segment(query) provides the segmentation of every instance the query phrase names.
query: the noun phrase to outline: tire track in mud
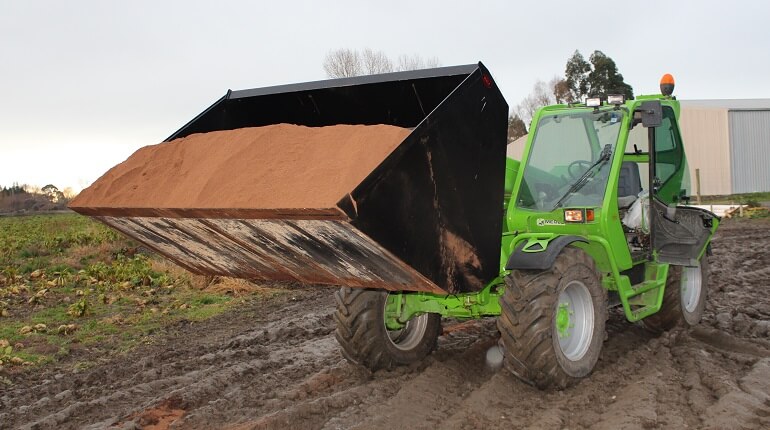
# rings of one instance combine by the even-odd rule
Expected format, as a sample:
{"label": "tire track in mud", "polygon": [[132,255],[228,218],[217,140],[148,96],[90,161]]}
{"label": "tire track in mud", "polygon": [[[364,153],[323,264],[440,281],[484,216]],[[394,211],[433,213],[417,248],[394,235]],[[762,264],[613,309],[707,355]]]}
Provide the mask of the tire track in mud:
{"label": "tire track in mud", "polygon": [[31,374],[0,392],[0,428],[140,428],[157,420],[160,427],[170,424],[170,428],[291,429],[435,428],[458,429],[562,428],[631,429],[678,428],[770,428],[770,299],[770,223],[731,222],[723,224],[713,247],[709,300],[703,324],[691,330],[677,329],[655,338],[639,325],[626,322],[620,309],[612,309],[607,326],[608,334],[598,365],[591,376],[565,391],[540,391],[520,382],[504,370],[494,372],[484,367],[485,350],[495,343],[498,335],[494,321],[444,322],[445,332],[440,338],[438,350],[420,364],[371,374],[342,360],[333,335],[333,289],[317,287],[299,288],[291,295],[255,302],[204,323],[180,325],[151,345],[79,373],[68,373],[58,367],[40,375]]}
{"label": "tire track in mud", "polygon": [[[244,429],[323,428],[327,429],[348,428],[382,428],[401,425],[410,428],[432,428],[462,396],[492,374],[484,368],[483,359],[487,348],[495,343],[493,321],[475,322],[455,325],[463,327],[441,337],[439,351],[424,362],[411,367],[379,371],[370,376],[364,371],[362,380],[345,390],[318,397],[299,400],[290,407],[270,414],[254,421],[240,424],[231,428]],[[457,357],[453,354],[441,354],[441,350],[456,347],[466,350]],[[482,361],[473,366],[471,371],[467,368],[469,356]],[[350,370],[350,366],[343,362],[339,371]],[[430,412],[426,414],[426,406]]]}
{"label": "tire track in mud", "polygon": [[398,427],[420,429],[430,429],[439,427],[441,423],[463,399],[493,375],[485,366],[485,357],[487,349],[496,344],[496,331],[492,320],[461,323],[449,327],[439,341],[439,349],[429,361],[429,365],[418,374],[412,376],[408,382],[384,402],[373,404],[357,413],[334,418],[328,422],[324,428],[329,429],[345,428],[360,429]]}
{"label": "tire track in mud", "polygon": [[[638,371],[649,358],[650,353],[640,354],[630,353],[626,347],[619,347],[630,339],[635,340],[635,335],[630,336],[624,332],[613,333],[622,323],[617,323],[613,317],[608,326],[611,334],[603,355],[595,371],[590,378],[567,390],[554,392],[540,391],[517,380],[505,371],[501,371],[471,395],[468,399],[444,425],[449,428],[577,428],[590,426],[601,420],[602,414],[610,408],[613,402],[622,402],[622,398],[615,394],[628,392],[628,381],[622,377],[620,369],[633,369]],[[638,396],[633,396],[638,403]]]}
{"label": "tire track in mud", "polygon": [[[115,424],[125,425],[121,418],[163,402],[169,402],[187,412],[184,419],[194,425],[200,415],[227,420],[228,416],[216,413],[218,404],[226,402],[228,410],[242,404],[255,405],[248,401],[256,397],[262,408],[269,410],[291,400],[281,388],[293,381],[303,382],[311,372],[340,362],[334,341],[330,336],[333,326],[330,307],[332,300],[323,300],[318,312],[308,311],[307,300],[315,305],[325,293],[311,290],[297,295],[299,301],[287,303],[283,313],[273,311],[273,319],[253,324],[254,328],[234,334],[230,321],[222,321],[231,330],[214,328],[212,332],[198,334],[192,326],[171,339],[170,345],[161,345],[136,352],[136,357],[115,360],[111,363],[79,374],[67,375],[60,373],[31,386],[21,387],[0,396],[0,423],[11,423],[10,427],[33,428],[102,428]],[[24,392],[36,392],[40,398],[32,403]],[[242,326],[253,315],[245,314],[240,322]],[[202,328],[206,331],[208,324],[203,323]]]}

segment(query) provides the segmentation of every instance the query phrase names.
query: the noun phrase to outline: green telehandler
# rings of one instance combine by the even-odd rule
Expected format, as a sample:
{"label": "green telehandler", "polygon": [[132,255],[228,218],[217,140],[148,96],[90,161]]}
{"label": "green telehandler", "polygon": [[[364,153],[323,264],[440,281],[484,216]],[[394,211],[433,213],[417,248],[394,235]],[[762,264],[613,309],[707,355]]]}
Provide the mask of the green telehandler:
{"label": "green telehandler", "polygon": [[678,123],[680,105],[672,95],[673,81],[668,74],[660,85],[662,94],[629,100],[613,95],[580,103],[543,107],[535,114],[520,162],[506,157],[508,107],[488,69],[479,64],[333,80],[229,92],[167,140],[198,133],[285,123],[316,127],[344,124],[390,124],[410,129],[409,135],[353,190],[339,190],[339,201],[334,208],[276,208],[256,211],[239,208],[72,207],[125,233],[194,272],[254,279],[278,279],[342,286],[336,294],[336,337],[347,360],[372,370],[413,363],[424,358],[436,347],[443,317],[459,319],[497,317],[504,366],[517,377],[540,388],[565,388],[591,373],[601,352],[609,306],[621,306],[627,319],[657,332],[699,323],[706,303],[709,243],[720,221],[713,213],[687,205],[689,176]]}

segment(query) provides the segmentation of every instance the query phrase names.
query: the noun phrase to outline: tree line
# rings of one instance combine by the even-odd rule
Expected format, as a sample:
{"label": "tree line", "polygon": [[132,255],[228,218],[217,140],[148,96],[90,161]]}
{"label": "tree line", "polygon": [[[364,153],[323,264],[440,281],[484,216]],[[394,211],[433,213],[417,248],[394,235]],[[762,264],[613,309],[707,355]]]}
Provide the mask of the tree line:
{"label": "tree line", "polygon": [[0,213],[4,212],[31,211],[44,211],[65,209],[70,200],[74,197],[75,193],[72,189],[68,187],[61,190],[53,184],[49,184],[43,187],[38,187],[24,184],[22,185],[15,183],[8,187],[4,185],[0,190]]}
{"label": "tree line", "polygon": [[509,117],[508,132],[510,142],[526,134],[530,123],[536,111],[541,107],[553,104],[565,104],[581,102],[590,97],[599,97],[605,100],[608,94],[622,94],[628,99],[633,99],[633,88],[625,82],[614,61],[601,51],[595,50],[587,61],[577,49],[566,62],[564,76],[556,75],[547,82],[539,80],[534,84],[532,92],[528,95],[514,108]]}
{"label": "tree line", "polygon": [[410,55],[403,54],[393,59],[389,57],[382,51],[367,48],[360,51],[344,48],[331,51],[327,54],[323,63],[323,68],[328,78],[340,78],[404,71],[438,67],[442,65],[436,57],[426,58],[416,54]]}
{"label": "tree line", "polygon": [[[606,100],[607,94],[622,94],[628,99],[633,99],[633,88],[625,82],[614,61],[601,51],[595,50],[587,60],[577,49],[567,61],[563,76],[556,75],[547,82],[539,80],[535,83],[530,94],[525,97],[513,108],[508,121],[508,141],[510,142],[528,133],[528,126],[537,110],[541,107],[553,104],[565,104],[581,102],[590,97],[600,97]],[[387,56],[384,52],[368,48],[361,50],[343,48],[330,51],[324,59],[323,68],[328,78],[339,78],[437,67],[441,65],[437,57],[426,58],[419,55],[400,55],[394,59]]]}

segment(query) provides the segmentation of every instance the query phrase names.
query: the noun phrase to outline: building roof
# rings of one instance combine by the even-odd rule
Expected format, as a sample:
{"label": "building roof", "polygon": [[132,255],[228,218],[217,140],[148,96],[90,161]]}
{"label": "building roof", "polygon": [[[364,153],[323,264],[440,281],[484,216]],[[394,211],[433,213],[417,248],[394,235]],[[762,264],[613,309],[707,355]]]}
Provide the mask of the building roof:
{"label": "building roof", "polygon": [[692,107],[696,108],[700,107],[707,108],[717,108],[731,110],[770,110],[770,98],[763,99],[714,99],[692,100],[680,100],[681,106],[685,108]]}

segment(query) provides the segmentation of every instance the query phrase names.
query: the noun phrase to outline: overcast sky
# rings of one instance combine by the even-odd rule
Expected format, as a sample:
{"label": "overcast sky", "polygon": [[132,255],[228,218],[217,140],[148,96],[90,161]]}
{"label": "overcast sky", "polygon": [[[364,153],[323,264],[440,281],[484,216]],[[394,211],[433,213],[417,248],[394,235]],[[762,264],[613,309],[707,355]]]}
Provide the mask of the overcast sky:
{"label": "overcast sky", "polygon": [[406,53],[438,58],[443,66],[483,62],[489,68],[511,107],[530,92],[535,81],[563,74],[566,59],[578,48],[587,58],[597,48],[612,58],[636,94],[655,93],[662,73],[672,73],[677,81],[675,94],[681,99],[770,98],[770,1],[527,1],[289,1],[77,1],[0,0],[0,187],[14,182],[82,189],[141,146],[158,143],[230,89],[240,89],[325,79],[322,63],[329,50],[347,48],[381,50],[393,58]]}

